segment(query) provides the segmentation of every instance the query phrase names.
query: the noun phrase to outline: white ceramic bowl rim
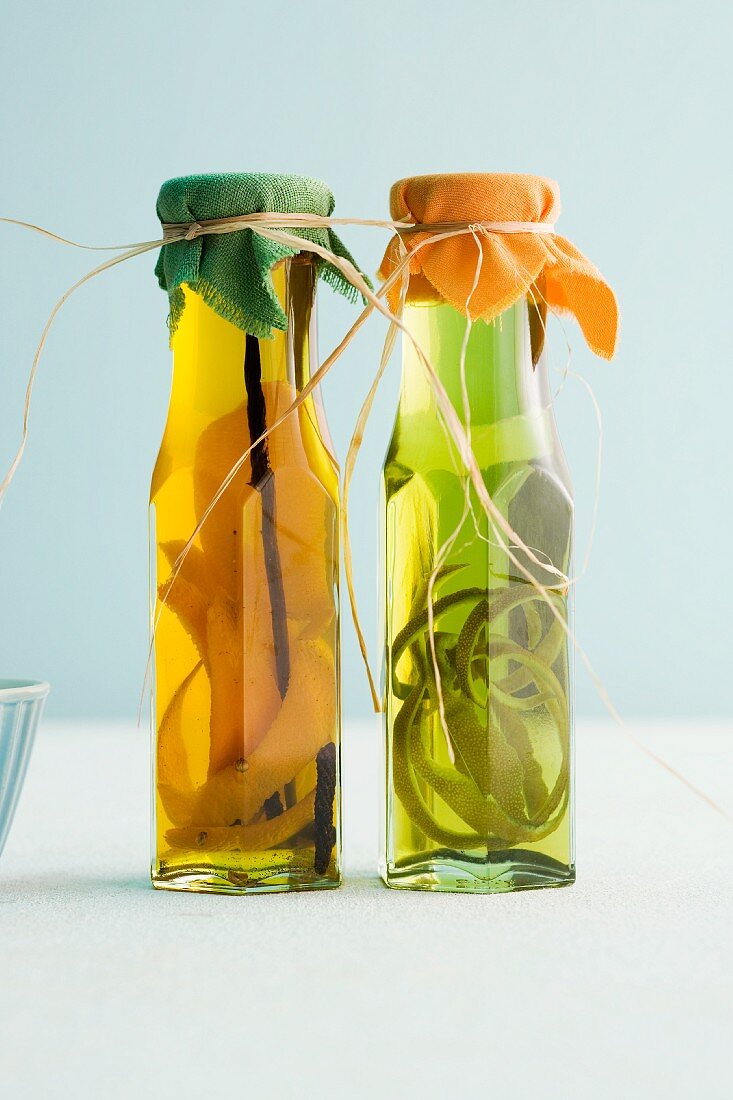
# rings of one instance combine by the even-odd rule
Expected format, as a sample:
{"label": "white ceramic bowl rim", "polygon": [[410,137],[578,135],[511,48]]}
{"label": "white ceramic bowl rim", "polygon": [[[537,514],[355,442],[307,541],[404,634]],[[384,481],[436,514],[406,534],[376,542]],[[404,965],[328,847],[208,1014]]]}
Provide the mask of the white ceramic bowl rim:
{"label": "white ceramic bowl rim", "polygon": [[11,703],[44,698],[49,693],[50,687],[49,682],[20,679],[6,679],[0,678],[0,704]]}

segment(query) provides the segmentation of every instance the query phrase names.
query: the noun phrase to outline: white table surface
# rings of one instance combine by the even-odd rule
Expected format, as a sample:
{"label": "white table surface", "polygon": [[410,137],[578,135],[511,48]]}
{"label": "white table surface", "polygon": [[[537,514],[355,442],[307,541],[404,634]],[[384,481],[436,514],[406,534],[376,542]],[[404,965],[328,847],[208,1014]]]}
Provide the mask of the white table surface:
{"label": "white table surface", "polygon": [[[387,891],[376,877],[378,727],[364,723],[345,729],[345,887],[334,892],[238,898],[153,892],[148,879],[147,735],[127,726],[47,725],[41,730],[18,815],[0,864],[0,1097],[252,1097],[518,1097],[527,1098],[730,1097],[733,1093],[729,1064],[733,1030],[731,960],[733,941],[733,825],[716,816],[610,727],[581,725],[578,738],[578,883],[570,888],[491,896],[434,895]],[[638,734],[733,810],[732,726],[638,727]]]}

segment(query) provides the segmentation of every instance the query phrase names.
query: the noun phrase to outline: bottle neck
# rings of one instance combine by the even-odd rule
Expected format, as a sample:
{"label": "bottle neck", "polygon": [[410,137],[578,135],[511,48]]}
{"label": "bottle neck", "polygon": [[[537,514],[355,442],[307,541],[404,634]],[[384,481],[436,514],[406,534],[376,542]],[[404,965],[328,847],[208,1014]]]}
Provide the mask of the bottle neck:
{"label": "bottle neck", "polygon": [[[550,398],[542,349],[542,329],[537,310],[521,298],[490,323],[473,321],[465,348],[464,368],[461,372],[461,360],[467,329],[467,317],[446,303],[434,303],[406,306],[404,316],[405,324],[429,359],[464,425],[466,420],[464,407],[467,399],[471,425],[488,425],[514,417],[532,415],[550,406]],[[403,368],[400,407],[401,414],[437,413],[437,400],[424,368],[410,340],[403,338]]]}
{"label": "bottle neck", "polygon": [[[211,309],[199,295],[184,286],[185,306],[180,323],[172,342],[174,361],[169,417],[188,417],[194,430],[199,419],[202,423],[238,408],[246,399],[244,366],[249,336]],[[312,373],[311,350],[317,347],[315,327],[315,266],[307,256],[298,256],[279,265],[272,271],[273,284],[288,321],[287,331],[274,330],[271,338],[258,340],[261,377],[263,385],[279,383],[277,391],[294,394],[303,388]]]}

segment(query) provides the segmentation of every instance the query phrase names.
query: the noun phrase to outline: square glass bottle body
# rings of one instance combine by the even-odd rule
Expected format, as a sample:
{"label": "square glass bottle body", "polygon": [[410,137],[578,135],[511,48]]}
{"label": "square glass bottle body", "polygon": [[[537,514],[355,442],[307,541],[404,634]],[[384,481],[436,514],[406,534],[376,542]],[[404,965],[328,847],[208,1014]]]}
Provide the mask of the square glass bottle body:
{"label": "square glass bottle body", "polygon": [[173,339],[174,375],[168,419],[151,489],[152,611],[155,625],[153,713],[154,813],[152,879],[157,888],[236,893],[338,886],[340,879],[338,532],[338,479],[320,401],[311,396],[255,449],[224,490],[181,563],[187,541],[242,453],[289,408],[311,374],[310,349],[315,348],[314,265],[302,255],[272,270],[273,281],[288,319],[288,330],[261,340],[241,332],[186,287],[186,307]]}
{"label": "square glass bottle body", "polygon": [[[513,541],[490,522],[439,419],[436,398],[410,342],[404,338],[402,390],[383,480],[386,734],[385,739],[385,849],[381,875],[390,887],[485,893],[566,884],[574,880],[572,809],[572,697],[570,652],[565,628],[570,612],[568,586],[516,547],[511,551],[543,586],[553,586],[549,606],[506,552]],[[543,317],[522,299],[492,323],[474,322],[469,333],[462,380],[460,364],[467,318],[444,302],[406,306],[405,322],[429,358],[469,434],[483,480],[498,510],[536,558],[569,576],[572,550],[573,506],[569,476],[556,431],[542,353]]]}

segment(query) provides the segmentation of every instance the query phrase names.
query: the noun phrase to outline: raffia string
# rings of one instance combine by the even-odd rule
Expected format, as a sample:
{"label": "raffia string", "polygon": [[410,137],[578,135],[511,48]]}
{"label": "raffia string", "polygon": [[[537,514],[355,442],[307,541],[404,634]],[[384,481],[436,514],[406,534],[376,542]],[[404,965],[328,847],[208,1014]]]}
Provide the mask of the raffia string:
{"label": "raffia string", "polygon": [[[181,240],[189,241],[203,235],[224,234],[258,226],[271,229],[318,228],[329,228],[346,225],[357,225],[391,229],[403,234],[418,232],[461,234],[471,231],[467,222],[451,222],[426,224],[411,222],[374,219],[362,219],[327,217],[305,213],[256,212],[227,218],[202,220],[185,223],[168,223],[163,225],[163,239],[165,243]],[[554,233],[554,225],[547,222],[509,221],[492,221],[476,223],[493,232],[502,233],[528,233],[549,234]],[[65,243],[71,243],[53,234],[46,234]]]}
{"label": "raffia string", "polygon": [[[89,271],[64,292],[49,315],[34,355],[26,389],[20,446],[0,486],[0,506],[22,459],[27,442],[32,394],[43,349],[57,313],[76,290],[103,272],[123,262],[176,241],[192,240],[200,235],[249,231],[297,250],[313,252],[337,268],[366,301],[365,308],[340,342],[309,380],[288,409],[242,453],[208,505],[174,565],[168,593],[184,561],[214,507],[255,448],[285,421],[320,383],[374,310],[388,319],[389,327],[377,373],[358,417],[345,462],[341,517],[347,585],[355,628],[376,712],[382,709],[368,660],[367,649],[356,605],[348,519],[349,490],[355,463],[376,392],[389,360],[398,330],[411,342],[435,394],[442,423],[457,452],[500,547],[520,573],[544,600],[583,662],[608,713],[638,748],[727,820],[733,820],[727,811],[638,739],[621,718],[585,652],[550,597],[552,592],[575,582],[549,562],[540,560],[516,533],[491,498],[471,446],[470,435],[461,422],[444,387],[429,360],[401,318],[411,260],[424,245],[468,234],[479,243],[479,266],[483,260],[479,237],[514,233],[553,234],[554,225],[543,222],[453,222],[432,224],[376,219],[336,218],[305,214],[259,213],[209,221],[164,225],[162,238],[121,246],[88,246],[62,237],[34,224],[10,218],[0,218],[1,223],[16,225],[68,246],[94,251],[115,251],[120,253]],[[373,291],[353,264],[320,245],[290,233],[288,229],[329,227],[339,225],[369,226],[390,229],[397,235],[400,260],[377,292]],[[533,564],[557,577],[557,584],[542,585],[515,552],[516,549]],[[395,313],[383,301],[399,282],[400,304]],[[427,235],[407,251],[401,235],[415,232]],[[166,600],[162,600],[154,622],[148,659],[149,666],[157,625]]]}

